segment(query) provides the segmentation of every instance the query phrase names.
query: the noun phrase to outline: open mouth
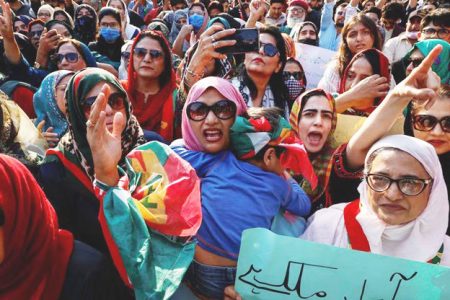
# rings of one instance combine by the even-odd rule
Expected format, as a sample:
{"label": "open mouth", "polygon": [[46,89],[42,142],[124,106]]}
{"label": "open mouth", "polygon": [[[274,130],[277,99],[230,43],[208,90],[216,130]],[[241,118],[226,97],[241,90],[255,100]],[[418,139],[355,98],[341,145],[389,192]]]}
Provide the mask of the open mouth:
{"label": "open mouth", "polygon": [[317,132],[312,132],[307,135],[307,140],[310,145],[315,146],[319,146],[321,143],[323,136],[321,133]]}
{"label": "open mouth", "polygon": [[203,135],[206,141],[212,143],[220,141],[222,139],[223,135],[222,131],[218,129],[207,129],[203,131]]}

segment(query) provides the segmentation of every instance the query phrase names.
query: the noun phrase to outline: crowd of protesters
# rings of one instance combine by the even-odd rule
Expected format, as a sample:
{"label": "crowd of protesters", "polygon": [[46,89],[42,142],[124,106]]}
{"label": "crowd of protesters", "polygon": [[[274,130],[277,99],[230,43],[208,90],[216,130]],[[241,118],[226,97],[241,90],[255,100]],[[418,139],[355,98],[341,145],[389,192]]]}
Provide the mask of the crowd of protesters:
{"label": "crowd of protesters", "polygon": [[[242,232],[250,228],[265,228],[279,234],[330,245],[450,267],[449,183],[450,177],[450,1],[446,0],[239,0],[0,0],[0,299],[242,299],[234,289]],[[301,65],[302,51],[320,48],[336,52],[315,84],[308,83],[314,71]],[[253,49],[237,48],[237,31],[257,32]]]}

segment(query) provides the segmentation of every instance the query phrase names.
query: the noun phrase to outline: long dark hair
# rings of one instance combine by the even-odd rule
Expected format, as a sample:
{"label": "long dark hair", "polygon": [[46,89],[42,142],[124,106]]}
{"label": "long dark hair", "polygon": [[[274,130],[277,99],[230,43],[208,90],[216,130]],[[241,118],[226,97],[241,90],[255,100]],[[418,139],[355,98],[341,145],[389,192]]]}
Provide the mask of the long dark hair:
{"label": "long dark hair", "polygon": [[382,51],[382,40],[381,35],[375,23],[368,17],[363,13],[359,13],[351,18],[344,26],[341,33],[341,41],[340,46],[338,52],[338,65],[339,75],[342,76],[346,67],[352,59],[353,55],[350,50],[348,46],[347,40],[347,36],[352,27],[359,23],[368,28],[374,40],[373,47],[378,50]]}
{"label": "long dark hair", "polygon": [[[164,53],[164,69],[159,78],[160,89],[171,81],[172,67],[172,53],[167,40],[161,32],[153,30],[144,30],[136,37],[131,49],[131,53],[133,53],[136,46],[141,40],[145,38],[149,38],[158,41]],[[135,81],[131,79],[135,78],[134,77],[133,55],[131,55],[129,64],[128,73],[128,79],[131,83]],[[133,90],[133,87],[129,86],[130,90]]]}
{"label": "long dark hair", "polygon": [[[279,52],[280,61],[282,65],[279,71],[272,74],[269,81],[269,85],[274,96],[274,101],[276,106],[285,112],[289,97],[288,90],[285,84],[282,76],[282,72],[284,69],[287,60],[285,42],[278,28],[272,26],[260,28],[260,34],[265,33],[270,34],[274,38],[276,42],[276,46]],[[251,97],[254,98],[257,94],[257,90],[255,84],[249,76],[245,67],[246,66],[241,65],[240,76],[245,86],[249,88]]]}

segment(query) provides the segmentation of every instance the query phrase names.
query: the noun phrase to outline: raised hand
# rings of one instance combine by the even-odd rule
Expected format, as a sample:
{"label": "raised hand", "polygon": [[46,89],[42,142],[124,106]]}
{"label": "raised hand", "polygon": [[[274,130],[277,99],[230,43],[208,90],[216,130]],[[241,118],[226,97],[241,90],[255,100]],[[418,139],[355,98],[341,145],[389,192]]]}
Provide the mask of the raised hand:
{"label": "raised hand", "polygon": [[87,139],[91,149],[94,165],[95,177],[99,180],[111,186],[117,185],[119,178],[117,167],[122,155],[121,140],[121,134],[125,127],[125,117],[118,111],[114,116],[112,133],[106,128],[106,114],[105,110],[110,93],[110,87],[106,84],[104,84],[101,91],[93,105],[87,123]]}
{"label": "raised hand", "polygon": [[48,129],[44,132],[42,131],[45,124],[45,120],[43,120],[37,125],[37,129],[39,130],[46,140],[50,148],[51,147],[55,147],[58,143],[59,141],[58,134],[52,131],[55,129],[52,127],[46,128]]}
{"label": "raised hand", "polygon": [[9,3],[5,3],[4,0],[0,0],[0,6],[2,9],[2,15],[0,15],[0,33],[3,37],[5,39],[14,39],[14,34],[12,18],[12,14],[11,12]]}
{"label": "raised hand", "polygon": [[406,98],[409,100],[413,100],[424,104],[427,109],[431,107],[435,101],[437,96],[436,92],[440,86],[440,77],[431,69],[432,65],[439,55],[442,50],[442,45],[436,45],[433,49],[425,58],[420,65],[411,72],[409,76],[394,88],[393,93],[402,98]]}

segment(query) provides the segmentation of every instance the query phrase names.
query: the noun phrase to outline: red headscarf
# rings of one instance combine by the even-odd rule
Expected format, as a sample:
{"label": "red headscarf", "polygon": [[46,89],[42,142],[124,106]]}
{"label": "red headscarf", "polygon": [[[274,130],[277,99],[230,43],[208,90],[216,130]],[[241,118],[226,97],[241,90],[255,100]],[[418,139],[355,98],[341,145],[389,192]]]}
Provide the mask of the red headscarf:
{"label": "red headscarf", "polygon": [[[172,141],[174,136],[174,107],[173,94],[176,87],[176,78],[175,73],[172,68],[172,63],[171,52],[167,53],[164,53],[164,59],[169,60],[169,64],[165,63],[165,68],[170,67],[171,71],[170,80],[162,86],[160,86],[160,90],[156,95],[152,95],[151,100],[147,103],[138,100],[137,97],[135,83],[137,74],[134,68],[134,62],[133,55],[131,55],[128,67],[128,81],[122,81],[122,84],[127,91],[133,108],[133,113],[138,120],[142,128],[148,130],[155,131],[168,141]],[[141,32],[134,40],[130,53],[134,53],[134,50],[142,34],[150,32],[155,38],[159,37],[163,41],[169,50],[171,49],[165,37],[158,31],[149,30]]]}
{"label": "red headscarf", "polygon": [[[372,68],[373,74],[377,74],[387,79],[389,84],[391,79],[390,68],[390,64],[388,58],[380,51],[374,48],[370,48],[362,51],[356,54],[352,59],[346,68],[340,82],[339,89],[339,93],[343,93],[346,91],[345,88],[348,73],[353,63],[359,58],[364,57],[368,61]],[[363,111],[367,113],[371,113],[384,99],[384,97],[375,99],[373,106]]]}
{"label": "red headscarf", "polygon": [[18,161],[5,155],[0,155],[0,180],[2,184],[0,191],[0,209],[4,211],[5,221],[3,228],[4,234],[5,257],[0,266],[0,299],[43,299],[50,300],[59,298],[65,279],[67,267],[73,248],[73,237],[70,232],[59,229],[56,213],[30,172]]}

